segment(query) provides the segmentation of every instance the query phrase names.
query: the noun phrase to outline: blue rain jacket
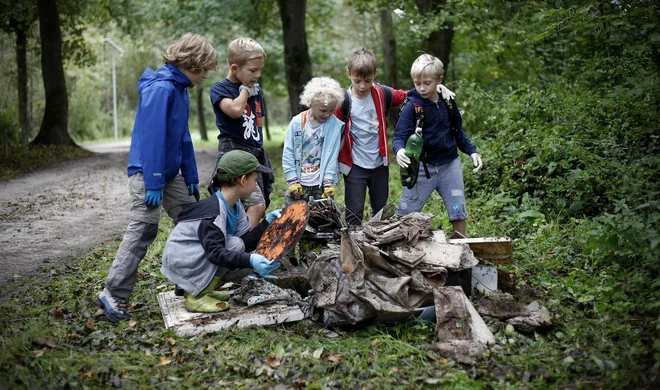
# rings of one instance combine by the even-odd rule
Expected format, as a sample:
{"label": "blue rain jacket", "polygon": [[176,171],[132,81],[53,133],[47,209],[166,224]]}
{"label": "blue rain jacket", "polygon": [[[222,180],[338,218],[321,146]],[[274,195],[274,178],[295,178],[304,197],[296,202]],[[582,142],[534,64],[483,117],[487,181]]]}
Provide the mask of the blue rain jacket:
{"label": "blue rain jacket", "polygon": [[155,71],[147,68],[138,82],[140,97],[133,130],[128,161],[128,177],[140,172],[144,174],[145,189],[150,190],[163,189],[180,171],[187,184],[199,182],[193,146],[188,126],[189,108],[189,99],[187,88],[193,86],[184,74],[173,65],[167,64]]}

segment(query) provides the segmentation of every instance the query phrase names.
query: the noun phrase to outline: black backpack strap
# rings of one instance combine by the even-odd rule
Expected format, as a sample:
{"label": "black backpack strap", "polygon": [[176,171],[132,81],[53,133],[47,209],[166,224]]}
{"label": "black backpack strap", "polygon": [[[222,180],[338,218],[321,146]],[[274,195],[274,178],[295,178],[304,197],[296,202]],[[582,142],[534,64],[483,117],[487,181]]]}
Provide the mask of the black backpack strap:
{"label": "black backpack strap", "polygon": [[[416,127],[419,127],[423,129],[424,126],[425,116],[422,104],[414,103],[415,113],[415,117]],[[429,179],[431,178],[426,162],[422,160],[422,162],[426,178]],[[426,154],[424,147],[422,147],[420,158]]]}
{"label": "black backpack strap", "polygon": [[449,118],[451,132],[455,135],[458,131],[458,130],[455,125],[455,115],[453,109],[454,103],[452,103],[451,99],[446,100],[441,98],[440,100],[442,100],[447,109]]}
{"label": "black backpack strap", "polygon": [[383,92],[385,101],[385,116],[387,117],[389,113],[389,111],[392,105],[393,99],[393,92],[391,88],[387,86],[381,85],[379,84]]}
{"label": "black backpack strap", "polygon": [[347,90],[345,90],[344,93],[344,99],[341,106],[341,109],[343,117],[343,123],[347,123],[349,115],[350,115],[351,101],[350,96]]}

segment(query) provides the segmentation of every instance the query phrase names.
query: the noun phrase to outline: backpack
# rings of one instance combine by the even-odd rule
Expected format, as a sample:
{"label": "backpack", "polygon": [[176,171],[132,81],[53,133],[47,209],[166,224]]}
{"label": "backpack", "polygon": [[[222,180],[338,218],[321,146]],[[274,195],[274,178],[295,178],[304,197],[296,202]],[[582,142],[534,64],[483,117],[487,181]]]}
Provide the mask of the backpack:
{"label": "backpack", "polygon": [[[447,109],[450,123],[450,129],[452,134],[456,135],[458,131],[455,126],[455,120],[453,110],[453,103],[449,100],[442,99],[442,95],[439,96],[439,101],[442,101]],[[416,127],[423,129],[424,121],[425,117],[423,107],[420,103],[412,102],[414,106],[415,112],[415,119]],[[406,97],[399,107],[396,117],[395,126],[407,104],[411,101]],[[425,173],[427,179],[431,179],[426,162],[422,161]],[[426,153],[423,147],[420,157]]]}

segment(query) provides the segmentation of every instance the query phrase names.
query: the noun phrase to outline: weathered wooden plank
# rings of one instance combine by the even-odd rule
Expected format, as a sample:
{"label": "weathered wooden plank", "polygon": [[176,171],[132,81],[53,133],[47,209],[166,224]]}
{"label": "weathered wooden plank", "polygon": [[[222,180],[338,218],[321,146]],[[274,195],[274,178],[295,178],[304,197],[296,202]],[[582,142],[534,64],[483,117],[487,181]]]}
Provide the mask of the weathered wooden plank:
{"label": "weathered wooden plank", "polygon": [[453,244],[464,244],[468,245],[478,259],[486,261],[495,264],[513,264],[514,262],[511,241],[510,237],[483,237],[481,238],[470,238],[452,239],[448,240],[448,243]]}

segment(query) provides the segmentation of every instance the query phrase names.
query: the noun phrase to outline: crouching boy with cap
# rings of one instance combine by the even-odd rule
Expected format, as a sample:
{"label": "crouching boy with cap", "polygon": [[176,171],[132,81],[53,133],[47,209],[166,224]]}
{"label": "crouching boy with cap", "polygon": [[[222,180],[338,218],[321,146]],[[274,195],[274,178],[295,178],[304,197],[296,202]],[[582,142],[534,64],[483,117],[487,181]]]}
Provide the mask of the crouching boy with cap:
{"label": "crouching boy with cap", "polygon": [[229,294],[214,290],[223,282],[239,279],[254,271],[265,278],[275,278],[270,274],[281,265],[258,254],[248,252],[255,249],[264,231],[273,220],[281,216],[280,210],[271,211],[254,229],[250,230],[250,221],[240,202],[241,199],[247,199],[255,188],[260,173],[272,173],[271,169],[259,164],[258,160],[250,153],[235,149],[223,155],[218,164],[214,181],[220,184],[220,189],[213,195],[180,214],[177,224],[168,238],[163,253],[161,272],[169,279],[185,291],[185,309],[194,312],[217,312],[225,310],[230,306],[225,302]]}

